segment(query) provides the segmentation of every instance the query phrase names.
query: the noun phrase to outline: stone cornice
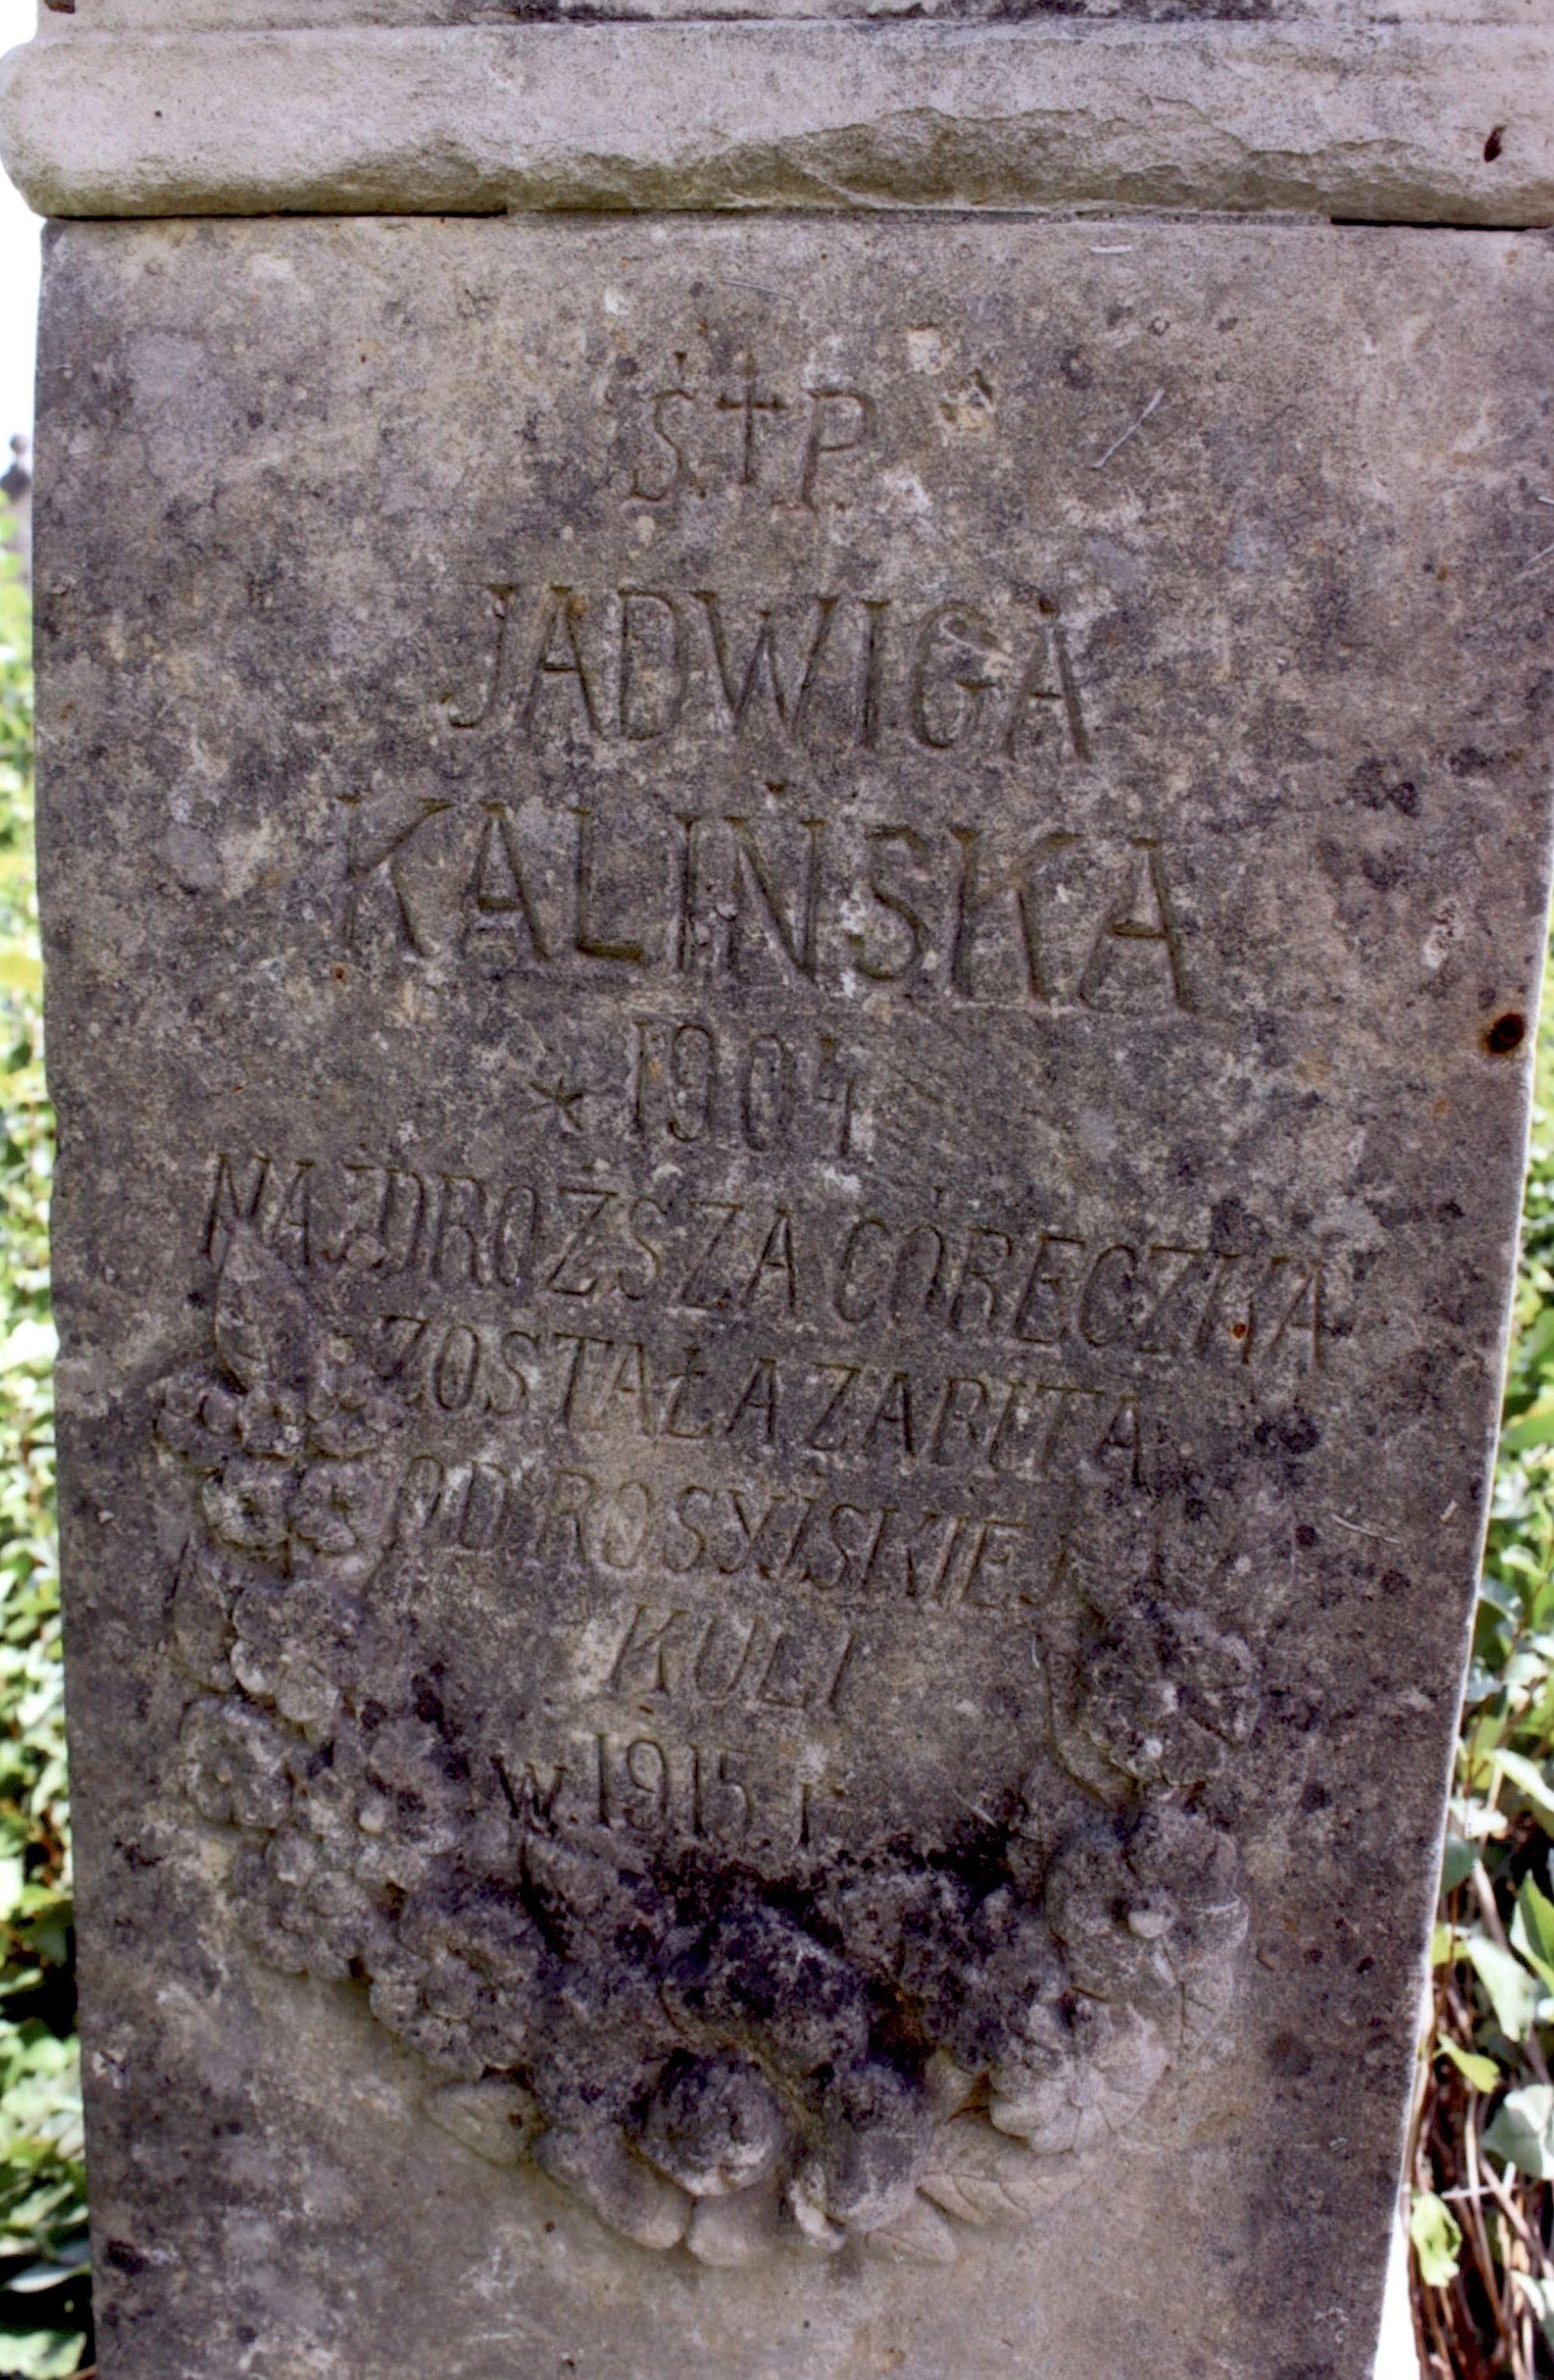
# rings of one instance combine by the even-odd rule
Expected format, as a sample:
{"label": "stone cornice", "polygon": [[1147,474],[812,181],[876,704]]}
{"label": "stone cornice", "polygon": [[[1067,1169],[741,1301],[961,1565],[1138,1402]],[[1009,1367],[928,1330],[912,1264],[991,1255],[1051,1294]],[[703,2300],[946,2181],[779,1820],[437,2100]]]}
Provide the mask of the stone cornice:
{"label": "stone cornice", "polygon": [[1008,24],[724,21],[129,33],[71,30],[13,53],[0,68],[0,155],[30,202],[42,213],[91,217],[310,212],[478,212],[530,210],[982,208],[1034,211],[1127,208],[1296,214],[1404,223],[1522,227],[1554,222],[1554,30],[1477,25],[1123,24],[1044,21]]}

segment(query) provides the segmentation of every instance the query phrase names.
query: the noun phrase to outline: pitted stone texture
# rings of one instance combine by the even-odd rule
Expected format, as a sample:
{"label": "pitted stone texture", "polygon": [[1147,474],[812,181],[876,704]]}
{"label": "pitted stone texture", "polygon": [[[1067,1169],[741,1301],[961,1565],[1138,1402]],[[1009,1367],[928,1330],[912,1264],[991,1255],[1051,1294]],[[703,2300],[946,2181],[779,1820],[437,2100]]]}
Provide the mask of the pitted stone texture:
{"label": "pitted stone texture", "polygon": [[1548,848],[1548,245],[1539,237],[1168,225],[328,223],[62,228],[49,243],[38,560],[65,1509],[94,2197],[106,2380],[487,2380],[501,2370],[629,2380],[1068,2373],[1362,2380],[1374,2338],[1510,1278]]}

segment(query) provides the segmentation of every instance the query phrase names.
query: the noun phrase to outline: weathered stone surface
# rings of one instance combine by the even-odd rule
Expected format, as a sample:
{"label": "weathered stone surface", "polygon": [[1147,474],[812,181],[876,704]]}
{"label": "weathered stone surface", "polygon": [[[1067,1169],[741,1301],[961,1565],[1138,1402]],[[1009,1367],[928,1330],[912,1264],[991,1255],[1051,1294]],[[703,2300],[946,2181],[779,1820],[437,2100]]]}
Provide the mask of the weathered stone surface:
{"label": "weathered stone surface", "polygon": [[1516,23],[1138,22],[328,25],[215,31],[71,31],[11,54],[0,77],[0,137],[6,170],[39,212],[66,216],[771,207],[1150,208],[1306,214],[1359,221],[1536,225],[1554,220],[1554,53],[1548,23],[1527,15]]}
{"label": "weathered stone surface", "polygon": [[340,223],[66,227],[49,249],[38,543],[67,1538],[97,2252],[108,2380],[497,2380],[989,2375],[1361,2380],[1373,2338],[1507,1298],[1546,880],[1551,451],[1548,244],[1503,235],[899,221],[886,225]]}
{"label": "weathered stone surface", "polygon": [[1123,12],[1111,0],[44,0],[39,29],[44,38],[117,30],[207,30],[225,32],[259,28],[485,25],[566,17],[795,18],[808,21],[830,17],[932,16],[983,22],[1061,18],[1158,22],[1396,24],[1433,23],[1546,25],[1554,19],[1554,0],[1131,0]]}

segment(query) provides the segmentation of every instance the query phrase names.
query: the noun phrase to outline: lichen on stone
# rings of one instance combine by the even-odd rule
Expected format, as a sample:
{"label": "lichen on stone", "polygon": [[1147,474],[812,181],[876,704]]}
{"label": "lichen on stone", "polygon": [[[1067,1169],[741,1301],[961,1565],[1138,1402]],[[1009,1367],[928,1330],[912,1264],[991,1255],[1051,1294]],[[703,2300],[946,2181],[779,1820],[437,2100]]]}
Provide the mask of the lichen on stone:
{"label": "lichen on stone", "polygon": [[1203,2051],[1227,2005],[1246,1923],[1233,1837],[1192,1801],[1253,1725],[1257,1691],[1248,1650],[1193,1611],[1146,1605],[1096,1622],[1078,1666],[1077,1728],[1118,1788],[1050,1844],[1035,1779],[1010,1818],[950,1855],[894,1842],[775,1876],[673,1837],[651,1840],[525,1808],[480,1729],[477,1702],[423,1659],[408,1612],[372,1589],[391,1540],[407,1410],[347,1342],[325,1327],[278,1258],[237,1230],[218,1278],[212,1360],[163,1382],[157,1434],[188,1480],[191,1526],[172,1597],[171,1640],[191,1687],[179,1748],[184,1789],[203,1820],[237,1837],[229,1881],[242,1934],[269,1965],[363,1990],[374,2019],[428,2069],[429,2111],[463,2144],[501,2166],[531,2161],[623,2237],[728,2267],[776,2252],[828,2256],[847,2245],[931,2263],[955,2254],[955,2227],[1028,2216],[1074,2185],[1087,2156],[1133,2123],[1172,2063]]}

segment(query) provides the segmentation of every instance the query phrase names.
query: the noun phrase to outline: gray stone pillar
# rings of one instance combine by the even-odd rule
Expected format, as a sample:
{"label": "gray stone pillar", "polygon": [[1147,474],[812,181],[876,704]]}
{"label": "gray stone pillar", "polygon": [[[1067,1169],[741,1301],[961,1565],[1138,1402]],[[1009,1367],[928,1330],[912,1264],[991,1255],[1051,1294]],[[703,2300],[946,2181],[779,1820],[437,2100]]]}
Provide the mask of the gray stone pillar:
{"label": "gray stone pillar", "polygon": [[0,137],[48,233],[35,527],[66,1550],[91,2172],[104,2380],[1363,2380],[1374,2349],[1502,1357],[1547,902],[1554,516],[1548,10],[1326,6],[1166,11],[507,9],[470,0],[79,0],[3,70]]}

